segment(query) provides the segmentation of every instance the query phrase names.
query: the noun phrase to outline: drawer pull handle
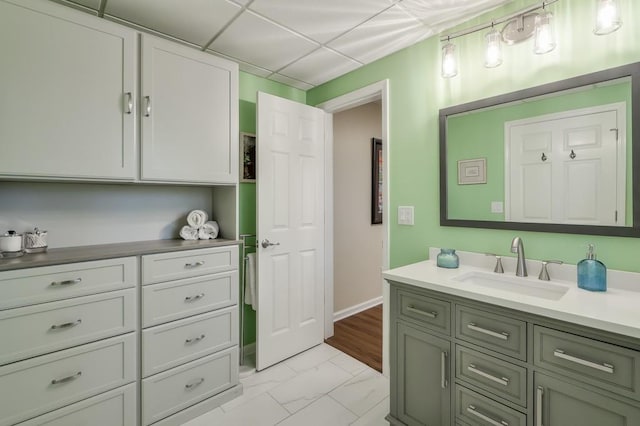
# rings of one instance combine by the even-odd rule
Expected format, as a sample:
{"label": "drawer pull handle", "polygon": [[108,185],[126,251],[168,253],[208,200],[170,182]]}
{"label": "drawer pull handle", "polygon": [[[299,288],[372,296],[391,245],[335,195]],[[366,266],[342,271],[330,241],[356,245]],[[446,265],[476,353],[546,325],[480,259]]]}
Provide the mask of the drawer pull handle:
{"label": "drawer pull handle", "polygon": [[201,334],[200,336],[194,338],[186,339],[185,342],[187,344],[195,343],[200,341],[204,339],[206,337],[205,334]]}
{"label": "drawer pull handle", "polygon": [[509,382],[509,379],[505,377],[500,378],[493,375],[482,370],[477,368],[474,364],[469,364],[467,368],[468,370],[469,371],[483,377],[500,384],[504,386],[508,386]]}
{"label": "drawer pull handle", "polygon": [[509,423],[503,420],[496,420],[478,411],[474,405],[469,405],[467,408],[467,412],[468,412],[474,416],[479,418],[488,423],[495,426],[509,426]]}
{"label": "drawer pull handle", "polygon": [[471,330],[485,334],[502,340],[508,340],[509,336],[509,333],[503,332],[498,332],[479,327],[474,323],[468,323],[467,328]]}
{"label": "drawer pull handle", "polygon": [[74,380],[78,378],[82,375],[82,371],[78,371],[78,372],[72,375],[59,379],[55,379],[51,380],[51,384],[54,385],[63,383],[68,382]]}
{"label": "drawer pull handle", "polygon": [[536,390],[536,414],[535,412],[536,420],[536,426],[543,426],[543,418],[542,420],[543,412],[543,399],[544,389],[542,386],[538,386]]}
{"label": "drawer pull handle", "polygon": [[144,98],[145,102],[145,111],[144,115],[145,117],[149,117],[151,114],[151,101],[149,96],[145,96]]}
{"label": "drawer pull handle", "polygon": [[406,309],[410,312],[414,313],[434,319],[437,318],[438,314],[436,311],[428,312],[416,308],[412,305],[408,305]]}
{"label": "drawer pull handle", "polygon": [[125,95],[125,111],[123,111],[127,114],[131,114],[133,110],[133,102],[132,93],[130,92],[126,92]]}
{"label": "drawer pull handle", "polygon": [[447,373],[446,374],[447,368],[447,362],[448,354],[446,351],[442,351],[444,352],[441,352],[441,388],[445,390],[448,386]]}
{"label": "drawer pull handle", "polygon": [[614,374],[614,366],[610,364],[605,363],[601,363],[601,364],[591,361],[576,357],[565,353],[564,350],[556,349],[554,352],[554,356],[565,360],[585,366],[605,372],[610,374]]}
{"label": "drawer pull handle", "polygon": [[189,296],[185,297],[185,302],[192,302],[201,299],[205,296],[205,293],[201,293],[193,296]]}
{"label": "drawer pull handle", "polygon": [[205,380],[204,378],[200,378],[195,381],[187,384],[185,386],[186,389],[190,390],[198,386],[204,382]]}
{"label": "drawer pull handle", "polygon": [[82,278],[75,278],[77,279],[59,281],[55,281],[50,284],[52,286],[63,286],[77,284],[81,282],[82,280]]}
{"label": "drawer pull handle", "polygon": [[81,324],[83,320],[79,319],[78,320],[61,324],[53,325],[50,328],[54,330],[59,329],[64,329],[74,327]]}
{"label": "drawer pull handle", "polygon": [[198,262],[190,263],[185,264],[185,267],[188,268],[193,268],[201,266],[205,264],[205,262],[203,261],[196,261]]}

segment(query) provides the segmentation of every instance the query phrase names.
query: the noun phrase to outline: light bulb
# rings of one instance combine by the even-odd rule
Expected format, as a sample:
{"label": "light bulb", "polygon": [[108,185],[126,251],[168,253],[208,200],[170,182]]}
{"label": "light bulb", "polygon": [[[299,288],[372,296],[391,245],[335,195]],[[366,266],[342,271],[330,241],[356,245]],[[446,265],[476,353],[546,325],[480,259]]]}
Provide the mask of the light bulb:
{"label": "light bulb", "polygon": [[611,33],[621,27],[622,23],[619,6],[617,0],[596,0],[596,25],[594,30],[594,34],[599,35],[603,35]]}
{"label": "light bulb", "polygon": [[494,29],[485,35],[486,44],[485,61],[485,67],[491,68],[499,66],[502,62],[501,37],[500,33],[497,30]]}
{"label": "light bulb", "polygon": [[458,67],[456,53],[456,46],[448,41],[442,48],[442,78],[450,78],[456,76],[458,72]]}
{"label": "light bulb", "polygon": [[551,12],[544,12],[536,16],[535,23],[534,49],[534,53],[539,54],[544,54],[553,50],[556,46],[553,24],[553,16]]}

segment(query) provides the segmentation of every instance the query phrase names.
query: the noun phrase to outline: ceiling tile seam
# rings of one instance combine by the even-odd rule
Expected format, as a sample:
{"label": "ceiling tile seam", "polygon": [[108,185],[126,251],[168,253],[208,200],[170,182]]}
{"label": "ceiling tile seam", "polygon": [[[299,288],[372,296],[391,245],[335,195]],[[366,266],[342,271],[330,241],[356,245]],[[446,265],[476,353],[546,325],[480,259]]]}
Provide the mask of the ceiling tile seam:
{"label": "ceiling tile seam", "polygon": [[87,6],[69,1],[70,0],[50,0],[53,1],[53,2],[72,9],[80,11],[84,13],[87,13],[93,16],[97,16],[97,10]]}
{"label": "ceiling tile seam", "polygon": [[275,71],[265,68],[266,67],[256,65],[240,59],[228,54],[225,54],[217,51],[211,48],[209,48],[204,52],[212,52],[224,58],[226,58],[239,64],[245,64],[262,70],[265,71],[271,75],[275,73]]}
{"label": "ceiling tile seam", "polygon": [[253,1],[247,5],[247,10],[253,14],[269,22],[274,25],[279,27],[317,46],[322,46],[322,43],[312,39],[309,37],[297,31],[266,16],[248,7],[253,3]]}
{"label": "ceiling tile seam", "polygon": [[[312,87],[315,87],[316,85],[310,83],[299,79],[298,78],[294,78],[284,74],[274,72],[270,75],[265,78],[278,82],[270,77],[272,77],[275,75],[279,75],[283,76],[287,78],[295,81],[301,83],[308,85]],[[285,83],[280,83],[283,84]]]}
{"label": "ceiling tile seam", "polygon": [[[206,44],[201,47],[202,52],[203,51],[207,50],[216,39],[220,37],[220,35],[240,17],[248,8],[252,4],[254,0],[250,0],[246,5],[242,6],[238,12],[216,33],[213,36]],[[239,4],[234,2],[234,4],[239,5]]]}
{"label": "ceiling tile seam", "polygon": [[309,82],[304,81],[297,78],[290,77],[290,76],[281,72],[281,71],[299,61],[303,59],[324,48],[331,51],[336,54],[345,58],[352,60],[357,63],[359,67],[365,65],[360,61],[355,59],[341,52],[324,45],[320,45],[318,48],[304,55],[280,68],[273,72],[275,74],[280,74],[298,81],[315,86],[315,85]]}

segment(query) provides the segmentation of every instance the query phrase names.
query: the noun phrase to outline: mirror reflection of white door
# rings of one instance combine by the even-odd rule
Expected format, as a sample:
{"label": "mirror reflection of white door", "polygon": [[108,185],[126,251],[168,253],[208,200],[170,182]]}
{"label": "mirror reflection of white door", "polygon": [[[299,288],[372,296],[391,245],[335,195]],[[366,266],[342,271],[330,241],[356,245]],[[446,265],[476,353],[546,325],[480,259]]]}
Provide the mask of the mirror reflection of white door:
{"label": "mirror reflection of white door", "polygon": [[601,107],[577,110],[530,119],[520,120],[505,123],[506,175],[506,199],[505,220],[521,222],[537,222],[592,225],[625,226],[626,166],[624,136],[625,104],[614,104]]}
{"label": "mirror reflection of white door", "polygon": [[324,328],[324,126],[325,114],[322,110],[259,92],[257,107],[257,207],[258,235],[257,330],[256,369],[261,370],[323,342]]}

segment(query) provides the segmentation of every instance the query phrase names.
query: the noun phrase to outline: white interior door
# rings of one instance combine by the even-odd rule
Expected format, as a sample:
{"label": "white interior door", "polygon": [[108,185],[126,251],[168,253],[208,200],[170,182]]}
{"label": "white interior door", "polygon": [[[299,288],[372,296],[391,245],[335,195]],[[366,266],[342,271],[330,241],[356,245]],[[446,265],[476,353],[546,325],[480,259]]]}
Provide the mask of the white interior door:
{"label": "white interior door", "polygon": [[257,169],[257,197],[258,235],[257,332],[256,369],[260,370],[323,342],[324,284],[324,122],[325,114],[322,110],[259,92],[258,96]]}

